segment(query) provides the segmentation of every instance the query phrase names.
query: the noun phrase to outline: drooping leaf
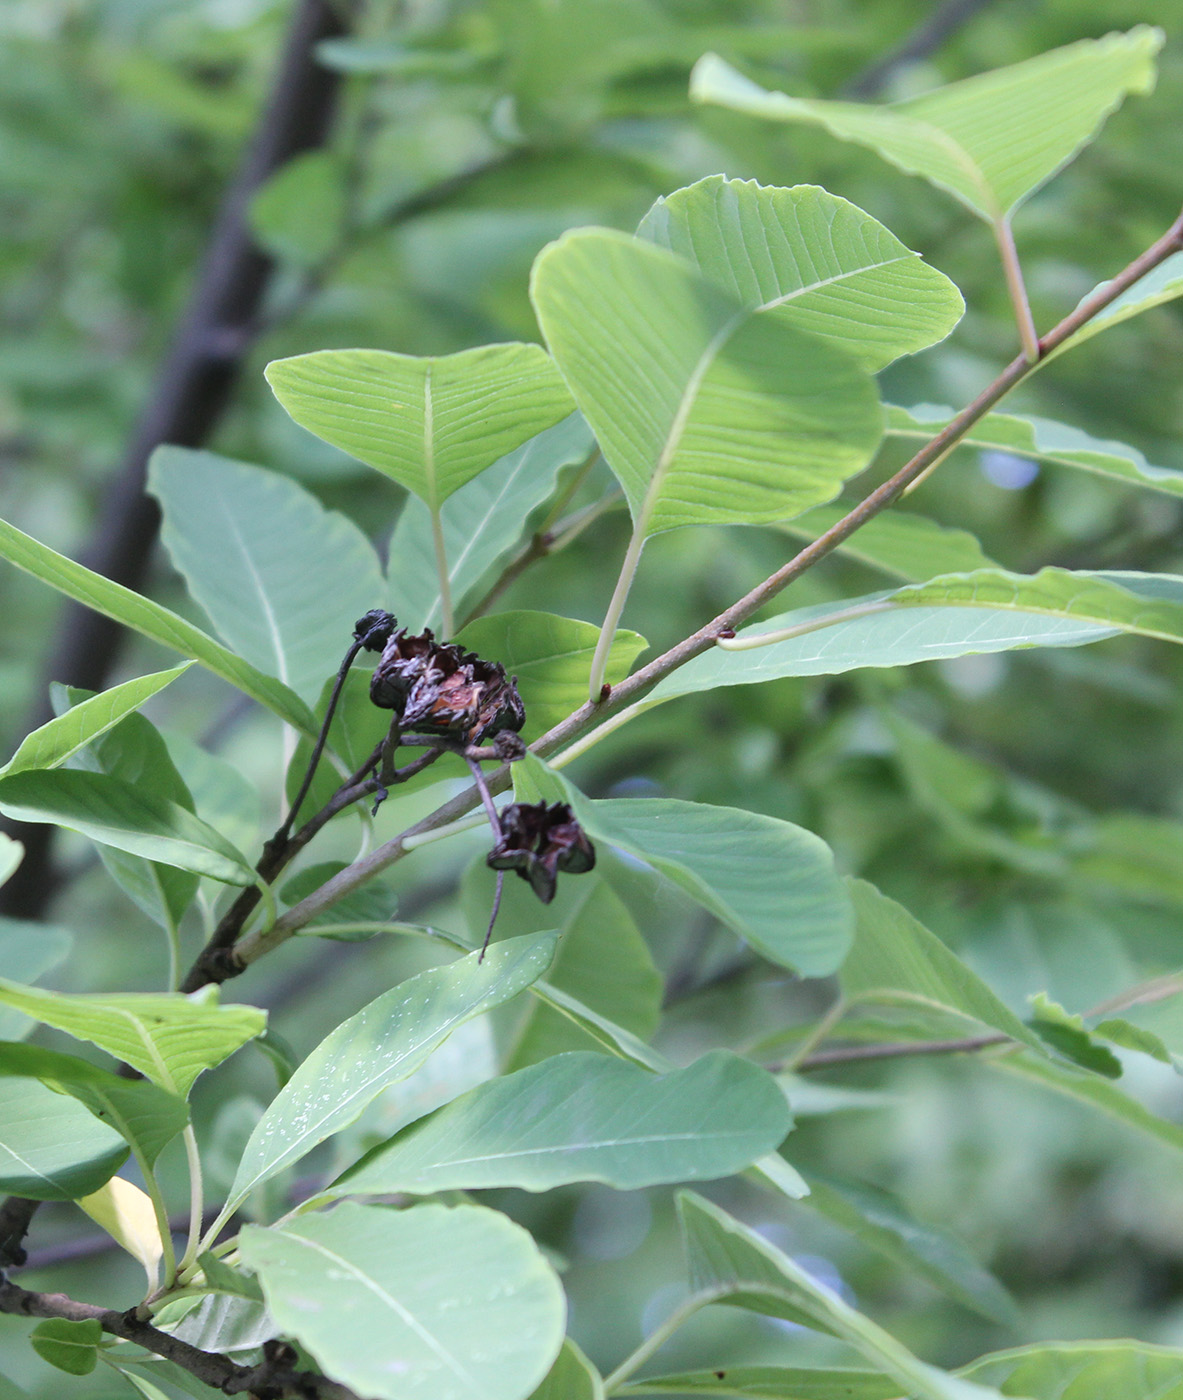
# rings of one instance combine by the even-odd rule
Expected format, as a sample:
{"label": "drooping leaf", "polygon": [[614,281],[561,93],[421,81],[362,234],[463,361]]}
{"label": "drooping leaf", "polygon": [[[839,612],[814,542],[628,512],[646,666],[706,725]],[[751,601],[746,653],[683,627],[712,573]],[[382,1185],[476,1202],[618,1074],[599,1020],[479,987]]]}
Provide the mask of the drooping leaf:
{"label": "drooping leaf", "polygon": [[[567,717],[586,699],[591,663],[601,629],[593,624],[537,611],[510,611],[476,619],[461,630],[456,640],[486,659],[501,662],[509,674],[516,676],[526,711],[526,724],[521,734],[528,743]],[[615,685],[625,678],[637,656],[649,646],[646,640],[633,631],[617,630],[608,659],[606,680]]]}
{"label": "drooping leaf", "polygon": [[184,1099],[200,1072],[218,1064],[264,1029],[267,1013],[251,1006],[218,1004],[216,987],[210,986],[193,995],[138,993],[108,994],[75,994],[47,991],[0,979],[0,1002],[76,1038],[93,1043],[144,1074],[151,1082]]}
{"label": "drooping leaf", "polygon": [[353,1121],[384,1087],[410,1074],[459,1025],[518,994],[544,973],[554,954],[554,934],[545,934],[493,944],[481,963],[475,953],[449,965],[425,971],[383,994],[331,1032],[302,1064],[268,1108],[245,1146],[223,1215],[227,1219],[251,1191]]}
{"label": "drooping leaf", "polygon": [[68,597],[193,660],[261,704],[299,730],[315,735],[315,724],[305,703],[282,683],[261,672],[191,624],[165,608],[59,554],[0,519],[0,556]]}
{"label": "drooping leaf", "polygon": [[902,1268],[919,1273],[942,1292],[968,1308],[1005,1326],[1017,1326],[1019,1314],[1012,1299],[993,1274],[982,1267],[954,1235],[914,1219],[899,1201],[867,1184],[813,1177],[809,1177],[810,1193],[804,1204]]}
{"label": "drooping leaf", "polygon": [[312,1353],[328,1375],[377,1400],[521,1400],[545,1377],[563,1342],[566,1308],[560,1283],[526,1231],[487,1207],[424,1205],[400,1211],[346,1202],[330,1213],[299,1217],[281,1228],[245,1227],[240,1237],[242,1257],[258,1274],[275,1321]]}
{"label": "drooping leaf", "polygon": [[[1065,466],[1170,495],[1183,495],[1183,472],[1149,463],[1137,448],[1118,442],[1097,439],[1072,426],[1033,416],[995,413],[984,416],[959,443],[962,448],[1001,452],[1055,466]],[[954,416],[954,411],[931,405],[921,405],[908,409],[889,406],[887,437],[905,441],[926,442],[940,432]],[[940,573],[960,571],[964,566],[932,569],[927,577]],[[895,513],[890,511],[877,519],[887,522]],[[859,531],[850,543],[857,544],[864,531]],[[1183,292],[1183,275],[1178,288]]]}
{"label": "drooping leaf", "polygon": [[750,1062],[724,1051],[713,1051],[683,1069],[658,1077],[619,1059],[592,1052],[564,1054],[480,1086],[406,1128],[347,1170],[327,1191],[332,1195],[414,1193],[509,1186],[538,1192],[575,1181],[598,1181],[625,1191],[662,1183],[711,1179],[736,1173],[777,1148],[792,1126],[785,1098],[771,1077]]}
{"label": "drooping leaf", "polygon": [[150,1170],[165,1145],[184,1129],[190,1118],[184,1100],[145,1079],[131,1080],[112,1073],[79,1058],[37,1046],[0,1042],[0,1076],[7,1078],[31,1078],[67,1094],[86,1106],[101,1122],[115,1129],[136,1153],[143,1165]]}
{"label": "drooping leaf", "polygon": [[851,203],[816,186],[770,187],[713,175],[657,200],[638,227],[638,234],[694,263],[703,276],[747,307],[771,312],[784,322],[836,344],[873,372],[899,357],[925,348],[946,337],[963,314],[964,303],[956,285],[896,239],[882,224]]}
{"label": "drooping leaf", "polygon": [[869,148],[904,171],[918,175],[950,193],[978,215],[990,221],[1004,219],[1086,146],[1128,93],[1145,94],[1154,89],[1155,57],[1165,37],[1160,30],[1140,25],[1127,33],[1083,40],[1014,65],[957,82],[913,98],[883,106],[795,98],[762,89],[712,54],[701,59],[691,76],[691,97],[770,119],[821,125],[837,137]]}
{"label": "drooping leaf", "polygon": [[1183,1394],[1183,1350],[1126,1340],[1038,1343],[985,1356],[961,1369],[959,1374],[996,1387],[1005,1396],[1023,1397],[1027,1400],[1116,1400],[1116,1396],[1136,1400],[1178,1400]]}
{"label": "drooping leaf", "polygon": [[326,677],[335,672],[351,640],[355,620],[384,601],[385,584],[378,558],[362,531],[342,514],[325,510],[311,494],[286,476],[209,453],[165,445],[154,452],[149,465],[149,489],[159,500],[163,514],[161,538],[190,592],[235,652],[309,701],[317,696]]}
{"label": "drooping leaf", "polygon": [[418,357],[377,350],[334,350],[315,352],[272,362],[264,372],[277,398],[295,421],[324,440],[393,478],[436,511],[451,494],[506,454],[571,413],[571,399],[549,356],[537,345],[512,343],[485,346],[442,357]]}
{"label": "drooping leaf", "polygon": [[73,1200],[99,1189],[122,1165],[128,1154],[127,1145],[115,1130],[95,1121],[91,1113],[72,1097],[58,1093],[33,1079],[0,1077],[0,1192],[36,1200]]}
{"label": "drooping leaf", "polygon": [[28,735],[0,773],[10,774],[29,769],[46,769],[55,768],[112,728],[188,670],[190,662],[172,669],[137,678],[87,699]]}
{"label": "drooping leaf", "polygon": [[567,1337],[549,1373],[528,1400],[604,1400],[603,1382],[598,1372],[575,1343]]}
{"label": "drooping leaf", "polygon": [[678,1192],[678,1209],[688,1258],[692,1293],[708,1301],[724,1301],[834,1334],[860,1351],[879,1370],[892,1378],[915,1400],[997,1400],[997,1392],[956,1378],[920,1361],[892,1336],[851,1307],[829,1288],[813,1279],[805,1269],[720,1208],[691,1192]]}
{"label": "drooping leaf", "polygon": [[155,1289],[159,1280],[159,1262],[163,1255],[163,1245],[153,1203],[141,1188],[118,1176],[114,1176],[97,1191],[79,1199],[77,1204],[126,1251],[142,1265],[147,1276],[149,1289]]}
{"label": "drooping leaf", "polygon": [[75,1321],[63,1318],[52,1318],[39,1322],[30,1335],[30,1341],[35,1351],[46,1361],[58,1369],[72,1375],[86,1375],[91,1373],[97,1364],[99,1346],[103,1338],[103,1327],[97,1318]]}
{"label": "drooping leaf", "polygon": [[57,769],[23,772],[0,778],[0,811],[17,820],[48,823],[65,827],[118,850],[237,886],[252,885],[256,877],[247,860],[216,831],[180,805],[149,790],[100,773]]}
{"label": "drooping leaf", "polygon": [[706,281],[690,264],[661,248],[610,230],[589,229],[569,233],[543,250],[535,262],[531,295],[547,341],[627,498],[639,538],[688,524],[766,522],[783,519],[831,498],[844,480],[867,464],[882,434],[881,413],[872,379],[847,354],[769,313],[750,310]]}
{"label": "drooping leaf", "polygon": [[845,1368],[813,1369],[778,1366],[754,1366],[748,1365],[664,1375],[627,1383],[613,1393],[620,1396],[669,1395],[710,1395],[741,1397],[745,1400],[899,1400],[899,1384],[882,1373]]}
{"label": "drooping leaf", "polygon": [[568,801],[591,838],[619,848],[653,866],[772,961],[811,976],[827,975],[839,966],[849,946],[851,919],[848,897],[833,867],[830,849],[815,835],[782,820],[740,810],[668,799],[589,800],[532,755],[514,766],[516,788],[524,801]]}
{"label": "drooping leaf", "polygon": [[[983,552],[978,540],[966,531],[942,526],[925,517],[893,508],[873,517],[835,550],[839,553],[909,583],[920,583],[942,574],[966,572],[982,568],[998,567]],[[823,505],[776,527],[787,535],[809,542],[819,538],[847,513],[841,506]]]}
{"label": "drooping leaf", "polygon": [[[593,447],[593,437],[579,414],[573,414],[512,451],[449,496],[440,513],[451,594],[462,616],[465,598],[517,545],[529,515],[553,493],[561,470],[586,460]],[[390,544],[388,606],[411,631],[441,626],[442,612],[436,561],[433,549],[430,512],[417,497],[409,496],[401,512]]]}

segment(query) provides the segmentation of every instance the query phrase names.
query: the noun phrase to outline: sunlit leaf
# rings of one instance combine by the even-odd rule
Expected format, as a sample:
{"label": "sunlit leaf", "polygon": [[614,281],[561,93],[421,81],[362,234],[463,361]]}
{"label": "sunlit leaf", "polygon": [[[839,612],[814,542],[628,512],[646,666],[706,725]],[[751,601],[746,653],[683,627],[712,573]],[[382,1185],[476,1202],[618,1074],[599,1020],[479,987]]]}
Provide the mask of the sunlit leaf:
{"label": "sunlit leaf", "polygon": [[125,1250],[144,1267],[150,1290],[157,1286],[159,1262],[163,1254],[163,1245],[152,1201],[141,1188],[118,1176],[114,1176],[97,1191],[79,1199],[77,1204]]}

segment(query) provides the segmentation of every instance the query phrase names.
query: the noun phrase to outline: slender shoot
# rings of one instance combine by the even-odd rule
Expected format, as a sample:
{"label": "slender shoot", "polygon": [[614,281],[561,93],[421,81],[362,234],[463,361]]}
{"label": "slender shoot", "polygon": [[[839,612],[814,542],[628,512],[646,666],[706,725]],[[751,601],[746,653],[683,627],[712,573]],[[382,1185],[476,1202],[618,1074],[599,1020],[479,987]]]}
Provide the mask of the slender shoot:
{"label": "slender shoot", "polygon": [[993,226],[1005,274],[1007,286],[1018,327],[1023,354],[1028,364],[1034,365],[1040,358],[1040,347],[1038,334],[1035,327],[1009,219],[1001,218],[994,222]]}
{"label": "slender shoot", "polygon": [[589,683],[589,694],[591,703],[596,704],[600,701],[607,669],[608,660],[615,633],[636,574],[646,537],[639,526],[634,529],[605,618],[593,658]]}
{"label": "slender shoot", "polygon": [[363,643],[359,640],[349,648],[339,669],[318,737],[312,751],[306,772],[285,820],[272,839],[277,847],[286,841],[301,806],[310,788],[325,745],[346,676]]}
{"label": "slender shoot", "polygon": [[186,1249],[178,1267],[178,1272],[185,1270],[196,1258],[200,1242],[204,1203],[202,1166],[196,1138],[192,1125],[187,1125],[183,1131],[183,1136],[189,1173],[190,1191],[189,1225]]}
{"label": "slender shoot", "polygon": [[443,532],[441,511],[438,506],[433,505],[431,511],[432,532],[440,596],[441,628],[444,637],[451,637],[454,630],[454,616],[451,592],[449,569]]}

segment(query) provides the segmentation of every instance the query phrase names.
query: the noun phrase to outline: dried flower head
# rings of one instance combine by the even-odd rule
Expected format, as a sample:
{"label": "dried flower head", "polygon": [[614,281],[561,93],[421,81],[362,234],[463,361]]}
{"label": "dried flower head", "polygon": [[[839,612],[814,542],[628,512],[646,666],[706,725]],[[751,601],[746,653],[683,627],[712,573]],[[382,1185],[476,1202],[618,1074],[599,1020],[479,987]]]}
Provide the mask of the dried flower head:
{"label": "dried flower head", "polygon": [[554,896],[558,872],[574,874],[589,872],[595,865],[595,848],[566,803],[536,804],[513,803],[500,812],[501,838],[486,859],[489,867],[496,870],[512,870],[530,883],[542,903],[550,903]]}

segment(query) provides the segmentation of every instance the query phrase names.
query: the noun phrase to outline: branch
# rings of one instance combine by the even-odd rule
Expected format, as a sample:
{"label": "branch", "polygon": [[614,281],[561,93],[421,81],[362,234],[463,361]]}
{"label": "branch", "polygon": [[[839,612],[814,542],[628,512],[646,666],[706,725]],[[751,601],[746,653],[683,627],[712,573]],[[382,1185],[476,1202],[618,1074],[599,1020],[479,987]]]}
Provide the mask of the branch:
{"label": "branch", "polygon": [[865,100],[873,98],[883,91],[897,72],[907,66],[929,57],[949,38],[968,23],[989,4],[992,0],[945,0],[894,49],[863,71],[842,89],[843,98]]}
{"label": "branch", "polygon": [[353,1391],[316,1373],[295,1370],[296,1352],[284,1342],[270,1342],[264,1345],[264,1361],[254,1368],[240,1365],[221,1353],[205,1352],[138,1319],[134,1309],[123,1313],[74,1300],[63,1294],[43,1294],[26,1290],[6,1279],[0,1278],[0,1312],[26,1317],[61,1318],[73,1321],[97,1320],[105,1332],[138,1345],[178,1365],[214,1389],[228,1395],[250,1394],[260,1400],[285,1400],[286,1396],[305,1400],[359,1400]]}
{"label": "branch", "polygon": [[[1001,1045],[1018,1045],[1011,1037],[1002,1033],[993,1033],[973,1037],[936,1041],[924,1041],[874,1044],[845,1047],[814,1052],[792,1066],[794,1073],[806,1073],[841,1065],[923,1055],[970,1053]],[[766,1066],[774,1072],[781,1066]]]}

